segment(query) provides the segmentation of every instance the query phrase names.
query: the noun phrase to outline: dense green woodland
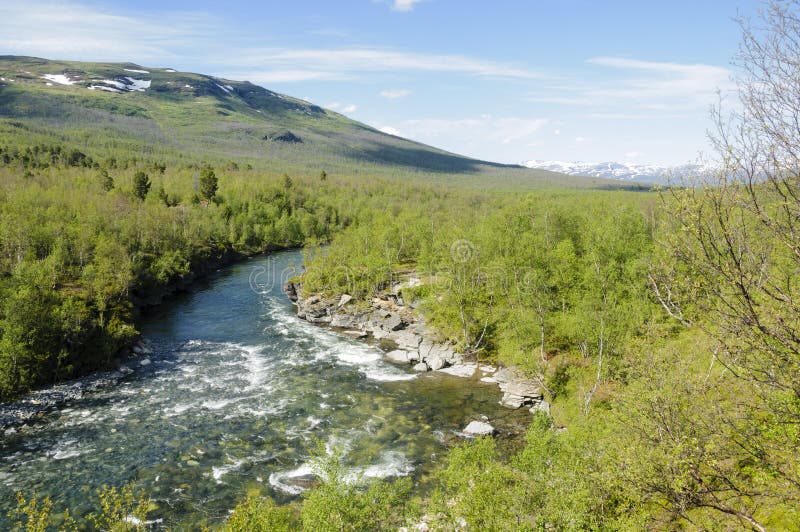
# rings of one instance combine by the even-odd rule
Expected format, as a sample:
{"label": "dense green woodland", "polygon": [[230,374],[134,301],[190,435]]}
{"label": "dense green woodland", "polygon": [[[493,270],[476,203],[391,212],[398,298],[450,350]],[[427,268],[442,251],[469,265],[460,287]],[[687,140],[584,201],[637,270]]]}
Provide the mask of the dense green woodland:
{"label": "dense green woodland", "polygon": [[[516,365],[541,381],[553,406],[553,419],[539,414],[511,457],[486,438],[453,450],[434,479],[435,491],[421,498],[408,480],[373,484],[368,490],[346,484],[338,475],[336,458],[319,453],[321,485],[295,506],[279,507],[254,494],[241,504],[227,526],[233,530],[319,529],[389,529],[424,518],[437,528],[449,529],[461,521],[478,530],[545,529],[737,528],[752,519],[770,528],[791,528],[798,518],[796,432],[761,406],[775,402],[792,412],[797,399],[784,389],[775,395],[716,361],[720,321],[708,286],[724,286],[725,280],[707,280],[694,254],[701,252],[706,203],[717,201],[715,193],[695,190],[647,193],[555,189],[521,194],[483,194],[449,187],[333,177],[274,175],[229,165],[210,167],[203,163],[181,166],[130,157],[98,157],[64,145],[2,146],[2,376],[5,395],[106,364],[135,334],[135,305],[202,270],[204,264],[283,246],[305,245],[308,251],[304,290],[368,297],[413,271],[423,283],[403,296],[421,301],[420,309],[443,334],[479,359]],[[117,505],[118,516],[147,514],[147,497],[129,491],[100,494]],[[778,272],[793,279],[792,257],[778,255],[779,243],[762,231],[757,242],[770,249]],[[49,521],[50,503],[21,501],[19,522]],[[765,204],[778,206],[775,193],[763,187],[757,194]],[[773,319],[786,319],[785,310],[778,306]]]}
{"label": "dense green woodland", "polygon": [[[364,300],[413,275],[421,283],[402,292],[440,333],[476,359],[516,366],[541,384],[552,409],[533,416],[527,432],[511,444],[484,437],[452,448],[424,487],[407,478],[359,486],[345,482],[337,455],[321,447],[316,456],[317,486],[292,505],[277,505],[264,493],[249,493],[226,522],[207,525],[228,530],[393,530],[425,523],[434,530],[800,530],[800,162],[798,64],[800,26],[797,3],[774,3],[764,11],[765,42],[746,26],[740,58],[742,105],[731,117],[715,114],[721,127],[714,140],[722,161],[718,173],[707,179],[654,192],[559,187],[547,180],[516,187],[524,175],[500,169],[496,189],[488,194],[471,186],[487,176],[471,166],[464,181],[408,170],[407,152],[382,147],[395,161],[374,174],[374,161],[347,172],[343,154],[328,146],[308,153],[315,167],[232,155],[230,137],[210,139],[206,158],[197,142],[192,153],[161,147],[144,126],[167,101],[123,112],[125,125],[141,119],[145,133],[134,139],[111,127],[106,142],[85,122],[72,130],[54,120],[22,120],[21,92],[0,93],[0,102],[15,104],[0,122],[0,392],[6,399],[35,386],[104,366],[136,336],[136,309],[227,260],[280,247],[305,245],[307,270],[301,280],[304,292],[347,293]],[[152,504],[147,495],[130,486],[101,490],[94,515],[66,517],[57,502],[21,493],[13,519],[20,530],[142,529]],[[225,109],[254,125],[253,111],[237,100]],[[184,116],[180,107],[164,107],[161,126]],[[37,88],[31,101],[52,102],[56,90]],[[241,99],[252,105],[255,92],[237,85]],[[326,132],[354,131],[337,118]],[[299,158],[304,147],[273,148]],[[427,165],[448,155],[426,150]],[[126,102],[144,106],[144,96],[135,95]],[[94,111],[110,112],[104,99]],[[197,130],[182,129],[186,141]]]}

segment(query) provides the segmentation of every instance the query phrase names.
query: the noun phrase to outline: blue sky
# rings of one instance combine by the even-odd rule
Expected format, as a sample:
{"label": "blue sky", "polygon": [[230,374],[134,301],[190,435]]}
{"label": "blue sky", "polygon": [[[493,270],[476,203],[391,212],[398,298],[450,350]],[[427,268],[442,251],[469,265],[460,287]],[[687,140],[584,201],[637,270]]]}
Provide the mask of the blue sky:
{"label": "blue sky", "polygon": [[759,4],[753,0],[685,1],[475,0],[203,1],[34,1],[0,3],[0,54],[23,54],[62,59],[133,62],[250,80],[278,92],[304,98],[384,130],[470,156],[510,163],[532,159],[596,161],[612,160],[664,164],[685,163],[708,149],[709,108],[717,99],[717,88],[730,99],[734,70],[730,63],[741,37],[735,16],[756,17]]}

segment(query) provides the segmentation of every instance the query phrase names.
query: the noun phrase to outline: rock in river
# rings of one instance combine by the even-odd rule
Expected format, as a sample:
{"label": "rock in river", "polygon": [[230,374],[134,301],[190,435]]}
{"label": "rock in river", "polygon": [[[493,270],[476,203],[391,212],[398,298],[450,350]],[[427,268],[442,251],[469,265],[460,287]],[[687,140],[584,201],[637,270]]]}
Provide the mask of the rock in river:
{"label": "rock in river", "polygon": [[392,362],[403,364],[409,363],[408,352],[401,350],[394,350],[385,354],[385,357]]}
{"label": "rock in river", "polygon": [[487,423],[479,421],[472,421],[464,428],[463,433],[464,435],[473,437],[483,435],[492,435],[495,431],[494,427]]}

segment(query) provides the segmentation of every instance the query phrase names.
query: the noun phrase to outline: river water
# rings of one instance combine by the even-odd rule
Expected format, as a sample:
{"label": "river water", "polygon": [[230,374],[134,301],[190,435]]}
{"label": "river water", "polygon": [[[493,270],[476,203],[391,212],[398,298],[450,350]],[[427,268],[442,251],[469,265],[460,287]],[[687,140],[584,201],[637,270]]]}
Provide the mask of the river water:
{"label": "river water", "polygon": [[497,387],[437,373],[417,375],[383,361],[380,347],[347,338],[296,318],[294,308],[281,291],[281,280],[302,261],[299,252],[285,252],[241,262],[198,283],[193,289],[150,311],[140,326],[154,350],[147,363],[116,386],[72,402],[21,432],[0,436],[0,530],[8,527],[5,513],[14,506],[15,492],[52,497],[56,509],[68,508],[78,517],[96,508],[96,491],[103,485],[119,486],[132,482],[149,493],[158,507],[150,516],[158,521],[157,527],[177,525],[184,527],[220,523],[246,493],[257,490],[283,503],[301,494],[311,474],[309,457],[318,440],[341,450],[347,471],[355,478],[380,478],[410,474],[419,480],[467,423],[483,414],[501,426],[511,413],[499,406]]}

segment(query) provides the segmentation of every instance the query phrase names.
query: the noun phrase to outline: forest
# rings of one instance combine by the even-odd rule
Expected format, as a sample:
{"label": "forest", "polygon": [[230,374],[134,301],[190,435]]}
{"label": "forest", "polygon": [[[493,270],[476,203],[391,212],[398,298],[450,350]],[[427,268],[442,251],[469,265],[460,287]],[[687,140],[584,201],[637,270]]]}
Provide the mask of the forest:
{"label": "forest", "polygon": [[[137,337],[136,312],[210,267],[269,250],[303,246],[307,260],[301,283],[305,292],[370,298],[410,271],[422,282],[403,296],[419,301],[418,311],[462,352],[480,361],[518,367],[543,386],[552,414],[537,413],[511,454],[487,436],[452,447],[433,476],[433,489],[421,494],[408,478],[355,485],[345,480],[337,456],[320,447],[316,459],[318,484],[295,503],[280,506],[263,493],[248,495],[221,526],[225,530],[592,530],[800,530],[800,235],[800,135],[797,131],[800,69],[796,61],[800,21],[778,3],[765,13],[768,37],[756,38],[745,25],[741,58],[741,108],[714,111],[720,129],[713,136],[722,162],[714,175],[648,192],[548,186],[533,190],[482,190],[437,182],[305,172],[290,175],[232,161],[145,158],[123,147],[96,153],[71,140],[27,143],[26,124],[4,119],[2,129],[15,132],[0,141],[0,396],[5,401],[38,386],[105,367]],[[151,500],[129,485],[99,492],[97,513],[76,520],[48,500],[21,493],[14,519],[20,530],[76,530],[88,526],[105,530],[144,529]]]}

